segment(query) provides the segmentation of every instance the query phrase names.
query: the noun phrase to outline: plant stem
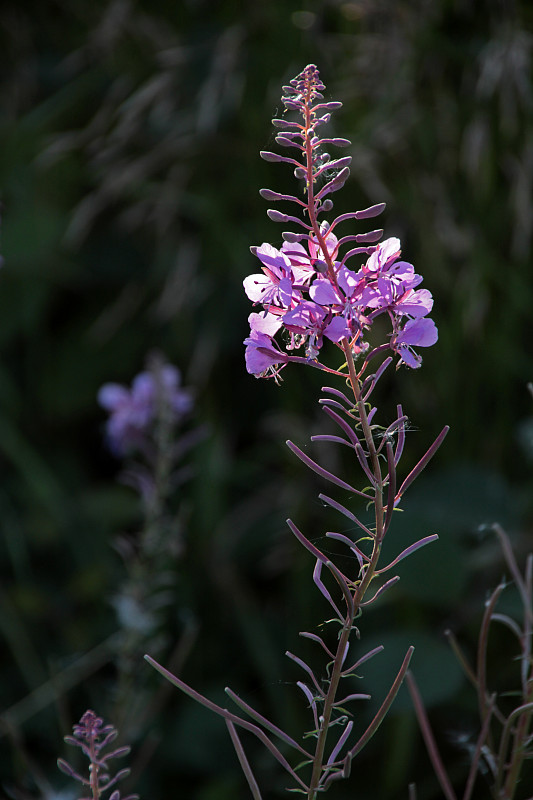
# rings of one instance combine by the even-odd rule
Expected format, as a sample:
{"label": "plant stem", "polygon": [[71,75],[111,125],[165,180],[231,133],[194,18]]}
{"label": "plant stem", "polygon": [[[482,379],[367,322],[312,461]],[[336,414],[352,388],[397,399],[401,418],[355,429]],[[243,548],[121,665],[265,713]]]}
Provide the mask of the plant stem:
{"label": "plant stem", "polygon": [[89,777],[92,796],[92,800],[99,800],[100,796],[99,787],[99,766],[97,762],[97,755],[94,740],[92,738],[90,745],[90,756]]}
{"label": "plant stem", "polygon": [[[384,531],[384,512],[383,501],[384,481],[364,401],[361,396],[361,386],[355,367],[350,343],[345,337],[341,342],[348,368],[348,375],[364,437],[374,479],[375,530],[371,557],[354,592],[353,599],[353,612],[348,610],[340,635],[321,718],[308,793],[308,800],[315,800],[319,789],[324,767],[324,758],[327,735],[342,671],[344,657],[349,638],[362,601],[375,573],[379,558]],[[311,227],[326,264],[329,277],[333,284],[337,287],[337,279],[334,267],[334,259],[329,252],[326,241],[317,219],[314,196],[313,169],[312,122],[309,95],[305,107],[305,141],[307,208]]]}
{"label": "plant stem", "polygon": [[[515,729],[512,755],[505,782],[502,794],[503,800],[513,800],[516,791],[518,787],[520,773],[525,756],[526,744],[528,737],[530,724],[532,716],[531,702],[526,702],[523,707],[523,712],[520,716]],[[530,699],[533,694],[533,682],[529,693]]]}
{"label": "plant stem", "polygon": [[383,478],[364,403],[361,397],[359,380],[357,376],[349,343],[344,338],[343,346],[348,366],[350,382],[372,465],[375,482],[374,500],[375,512],[375,532],[371,557],[363,576],[354,593],[353,600],[353,613],[347,614],[340,636],[325,700],[313,763],[313,768],[307,800],[315,800],[318,791],[323,770],[325,746],[332,713],[341,676],[344,656],[351,631],[364,596],[374,576],[380,555],[384,526],[383,489]]}

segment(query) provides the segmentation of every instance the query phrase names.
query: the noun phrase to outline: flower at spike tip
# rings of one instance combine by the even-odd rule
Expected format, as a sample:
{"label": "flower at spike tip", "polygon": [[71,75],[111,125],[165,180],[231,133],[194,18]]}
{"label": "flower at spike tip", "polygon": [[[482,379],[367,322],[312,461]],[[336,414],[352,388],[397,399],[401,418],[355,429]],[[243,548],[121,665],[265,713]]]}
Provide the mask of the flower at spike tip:
{"label": "flower at spike tip", "polygon": [[278,377],[280,369],[290,362],[307,363],[322,369],[328,369],[318,361],[324,342],[328,340],[339,347],[348,342],[354,355],[369,352],[369,332],[377,316],[387,315],[391,327],[386,346],[399,356],[399,363],[417,369],[423,360],[414,348],[429,347],[438,340],[437,327],[427,316],[432,311],[433,299],[428,289],[418,288],[422,280],[411,263],[401,260],[401,245],[398,238],[392,237],[378,243],[384,231],[348,232],[339,237],[338,226],[346,222],[370,219],[380,214],[386,206],[378,204],[364,210],[343,214],[329,221],[323,215],[332,212],[331,195],[343,186],[349,175],[350,156],[331,157],[328,151],[333,147],[346,147],[350,140],[325,136],[319,130],[330,121],[331,112],[342,106],[340,102],[324,102],[323,86],[316,66],[308,65],[284,90],[283,102],[287,118],[272,120],[278,131],[275,142],[292,153],[284,157],[273,152],[261,152],[266,161],[290,164],[297,179],[303,180],[304,199],[263,188],[260,193],[267,201],[296,204],[299,217],[269,208],[267,213],[271,220],[290,224],[299,228],[282,234],[284,241],[279,249],[267,243],[251,249],[260,262],[262,271],[244,278],[244,290],[256,309],[249,319],[251,331],[245,342],[247,371],[259,377]]}

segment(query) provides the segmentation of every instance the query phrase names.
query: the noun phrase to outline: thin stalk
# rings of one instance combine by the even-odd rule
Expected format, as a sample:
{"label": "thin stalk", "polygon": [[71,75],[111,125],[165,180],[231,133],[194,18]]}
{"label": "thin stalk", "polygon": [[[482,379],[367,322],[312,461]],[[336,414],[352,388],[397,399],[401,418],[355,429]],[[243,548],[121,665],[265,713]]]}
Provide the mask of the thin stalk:
{"label": "thin stalk", "polygon": [[[520,773],[525,756],[525,743],[528,737],[533,710],[533,702],[526,702],[525,704],[514,711],[511,716],[519,716],[514,735],[513,747],[511,759],[508,769],[503,790],[502,797],[505,800],[513,800],[516,791],[518,787]],[[530,698],[533,693],[533,685],[530,694]],[[505,758],[505,752],[502,757]]]}
{"label": "thin stalk", "polygon": [[421,697],[414,679],[411,673],[407,673],[406,680],[408,688],[410,693],[426,747],[436,775],[446,800],[457,800],[456,796],[438,750]]}
{"label": "thin stalk", "polygon": [[318,791],[323,770],[326,739],[340,679],[342,675],[343,657],[355,619],[366,592],[375,574],[380,554],[384,528],[383,478],[379,461],[369,424],[364,403],[361,398],[360,385],[349,344],[345,339],[343,345],[349,372],[350,383],[352,388],[372,466],[375,482],[374,490],[375,524],[376,533],[371,557],[353,597],[353,610],[349,610],[342,629],[332,670],[328,691],[325,699],[313,764],[313,769],[308,794],[308,800],[315,800]]}
{"label": "thin stalk", "polygon": [[90,786],[92,794],[92,800],[100,800],[99,781],[99,766],[98,759],[95,747],[94,739],[92,739],[90,745],[90,755],[89,776]]}
{"label": "thin stalk", "polygon": [[315,800],[318,792],[323,769],[326,740],[337,691],[342,672],[343,658],[352,628],[353,622],[351,615],[347,615],[341,634],[332,670],[328,691],[325,699],[321,721],[313,763],[313,768],[308,791],[308,800]]}
{"label": "thin stalk", "polygon": [[488,712],[478,738],[474,754],[471,760],[471,765],[466,784],[464,795],[462,800],[470,800],[478,772],[481,755],[488,733],[491,720],[496,700],[496,693],[490,696]]}
{"label": "thin stalk", "polygon": [[[487,685],[487,664],[486,657],[490,625],[493,612],[505,585],[502,583],[495,589],[486,605],[480,630],[477,652],[477,684],[479,713],[481,722],[483,724],[488,713],[489,703],[489,695]],[[492,738],[489,731],[488,736],[489,747],[493,751],[493,745]]]}
{"label": "thin stalk", "polygon": [[230,720],[226,719],[225,721],[240,764],[247,780],[254,799],[255,800],[263,800],[258,785],[243,748],[234,725]]}

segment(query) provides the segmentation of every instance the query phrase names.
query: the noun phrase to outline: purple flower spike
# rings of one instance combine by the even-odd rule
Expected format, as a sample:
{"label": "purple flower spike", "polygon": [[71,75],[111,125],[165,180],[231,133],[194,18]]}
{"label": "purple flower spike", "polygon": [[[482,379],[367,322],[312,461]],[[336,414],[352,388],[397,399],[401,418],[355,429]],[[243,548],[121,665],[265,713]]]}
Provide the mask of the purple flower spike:
{"label": "purple flower spike", "polygon": [[[324,102],[324,86],[315,65],[308,65],[284,90],[283,102],[287,112],[295,112],[297,119],[273,119],[273,126],[280,130],[275,138],[278,144],[295,147],[300,152],[290,159],[271,152],[260,153],[264,160],[291,164],[296,177],[303,181],[305,202],[289,195],[262,188],[260,193],[266,200],[300,205],[303,210],[303,219],[272,209],[266,211],[271,220],[305,227],[306,233],[283,232],[284,243],[279,250],[267,243],[251,249],[261,262],[262,274],[253,274],[244,279],[245,292],[254,305],[262,305],[264,319],[271,318],[267,329],[255,322],[246,341],[246,369],[255,376],[278,377],[278,367],[290,361],[328,368],[317,360],[324,342],[328,340],[342,350],[344,362],[348,345],[353,356],[370,351],[368,332],[377,316],[387,315],[392,327],[390,343],[379,345],[373,352],[382,352],[391,347],[400,357],[400,362],[414,368],[420,367],[421,359],[413,348],[431,346],[437,339],[436,327],[426,317],[432,311],[433,299],[428,289],[417,288],[422,280],[410,263],[401,260],[401,241],[394,236],[374,246],[382,236],[382,230],[348,232],[339,239],[332,233],[338,224],[376,218],[386,207],[382,203],[357,211],[342,214],[330,222],[319,217],[332,211],[333,201],[328,196],[340,189],[349,178],[351,156],[331,157],[323,147],[343,147],[351,143],[342,137],[318,137],[316,129],[330,121],[331,112],[343,105],[337,101]],[[290,350],[305,348],[305,358],[291,355]],[[350,248],[352,242],[368,246]]]}

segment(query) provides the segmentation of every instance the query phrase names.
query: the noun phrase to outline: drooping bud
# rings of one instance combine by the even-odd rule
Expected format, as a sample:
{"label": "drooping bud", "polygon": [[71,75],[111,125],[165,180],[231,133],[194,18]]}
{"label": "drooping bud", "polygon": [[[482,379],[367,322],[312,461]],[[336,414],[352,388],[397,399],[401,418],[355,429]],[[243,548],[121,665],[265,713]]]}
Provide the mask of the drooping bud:
{"label": "drooping bud", "polygon": [[277,222],[287,222],[289,219],[288,215],[282,213],[276,210],[272,209],[267,209],[267,215],[272,221]]}
{"label": "drooping bud", "polygon": [[372,231],[364,233],[357,234],[355,238],[357,242],[362,243],[372,243],[378,241],[382,237],[383,233],[383,229],[377,229]]}
{"label": "drooping bud", "polygon": [[354,214],[357,220],[372,218],[382,213],[386,206],[386,203],[380,203],[363,210],[358,211]]}
{"label": "drooping bud", "polygon": [[308,238],[307,234],[299,234],[292,232],[287,232],[282,233],[283,240],[289,243],[297,243],[303,240]]}
{"label": "drooping bud", "polygon": [[260,151],[260,157],[266,161],[269,162],[275,163],[283,161],[284,159],[276,153],[267,151]]}
{"label": "drooping bud", "polygon": [[349,139],[338,137],[334,138],[326,138],[320,140],[319,144],[332,144],[339,147],[344,147],[350,145],[351,141]]}
{"label": "drooping bud", "polygon": [[301,149],[301,145],[299,145],[286,136],[280,134],[275,137],[275,141],[280,145],[286,147],[297,147]]}

